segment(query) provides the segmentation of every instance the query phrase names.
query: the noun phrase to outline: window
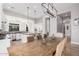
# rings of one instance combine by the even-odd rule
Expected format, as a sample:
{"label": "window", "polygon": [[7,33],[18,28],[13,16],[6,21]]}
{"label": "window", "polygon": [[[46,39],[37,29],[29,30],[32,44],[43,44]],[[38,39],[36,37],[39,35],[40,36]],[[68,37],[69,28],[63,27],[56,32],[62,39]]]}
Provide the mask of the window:
{"label": "window", "polygon": [[19,24],[15,24],[11,23],[9,25],[9,31],[19,31]]}

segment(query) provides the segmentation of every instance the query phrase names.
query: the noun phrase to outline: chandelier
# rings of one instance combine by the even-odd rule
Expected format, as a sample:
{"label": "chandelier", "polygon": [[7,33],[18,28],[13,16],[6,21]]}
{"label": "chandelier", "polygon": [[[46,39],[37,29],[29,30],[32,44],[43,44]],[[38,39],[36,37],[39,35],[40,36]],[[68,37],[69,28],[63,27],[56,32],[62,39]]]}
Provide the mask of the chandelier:
{"label": "chandelier", "polygon": [[53,3],[42,3],[41,6],[46,10],[45,13],[54,17],[58,16],[57,15],[57,10],[54,5]]}

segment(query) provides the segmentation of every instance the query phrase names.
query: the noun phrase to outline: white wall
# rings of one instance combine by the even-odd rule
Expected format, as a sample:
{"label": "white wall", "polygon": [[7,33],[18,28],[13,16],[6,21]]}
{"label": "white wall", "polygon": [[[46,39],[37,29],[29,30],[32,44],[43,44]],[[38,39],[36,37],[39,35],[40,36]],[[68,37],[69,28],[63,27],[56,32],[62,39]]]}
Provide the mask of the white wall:
{"label": "white wall", "polygon": [[79,18],[79,6],[78,5],[74,7],[71,9],[71,41],[74,42],[79,43],[79,26],[75,26],[74,24],[74,20],[75,18]]}
{"label": "white wall", "polygon": [[41,23],[34,24],[34,28],[38,29],[37,30],[37,32],[39,32],[43,31],[42,25],[42,21]]}
{"label": "white wall", "polygon": [[42,25],[42,19],[41,22],[39,22],[35,24],[34,21],[34,20],[27,19],[18,17],[11,16],[9,15],[5,15],[6,20],[7,22],[5,27],[5,31],[9,31],[9,23],[12,23],[19,24],[20,28],[19,27],[20,31],[26,31],[26,23],[28,25],[29,31],[30,33],[34,33],[34,28],[37,28],[38,32],[43,30]]}
{"label": "white wall", "polygon": [[28,20],[26,24],[28,24],[29,28],[29,32],[32,33],[34,33],[34,21],[32,20]]}
{"label": "white wall", "polygon": [[[49,36],[52,36],[53,34],[57,37],[62,37],[62,33],[57,33],[57,16],[56,18],[52,17],[50,17],[50,31]],[[45,18],[49,16],[45,16],[43,19],[43,34],[46,34],[45,22]]]}
{"label": "white wall", "polygon": [[34,32],[34,21],[32,20],[30,20],[22,18],[12,16],[8,15],[5,15],[7,21],[6,26],[5,30],[6,29],[5,31],[9,31],[9,23],[12,23],[19,24],[20,28],[18,29],[21,31],[26,31],[26,24],[27,24],[29,28],[29,32]]}
{"label": "white wall", "polygon": [[0,29],[3,29],[1,28],[1,24],[2,18],[1,20],[2,12],[3,12],[2,9],[2,3],[0,3]]}
{"label": "white wall", "polygon": [[54,35],[52,34],[56,35],[57,31],[57,18],[55,18],[51,17],[50,20],[50,36]]}

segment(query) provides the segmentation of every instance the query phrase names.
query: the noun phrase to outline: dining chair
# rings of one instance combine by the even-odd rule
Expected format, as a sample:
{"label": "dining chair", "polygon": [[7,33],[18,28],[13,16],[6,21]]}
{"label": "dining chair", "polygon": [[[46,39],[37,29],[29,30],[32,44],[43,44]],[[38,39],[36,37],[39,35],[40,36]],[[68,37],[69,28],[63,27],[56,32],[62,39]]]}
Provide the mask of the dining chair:
{"label": "dining chair", "polygon": [[65,46],[66,48],[67,38],[68,37],[65,37],[57,46],[55,56],[62,56],[62,51],[63,53]]}
{"label": "dining chair", "polygon": [[28,36],[27,38],[27,42],[31,42],[34,41],[34,37],[32,36]]}

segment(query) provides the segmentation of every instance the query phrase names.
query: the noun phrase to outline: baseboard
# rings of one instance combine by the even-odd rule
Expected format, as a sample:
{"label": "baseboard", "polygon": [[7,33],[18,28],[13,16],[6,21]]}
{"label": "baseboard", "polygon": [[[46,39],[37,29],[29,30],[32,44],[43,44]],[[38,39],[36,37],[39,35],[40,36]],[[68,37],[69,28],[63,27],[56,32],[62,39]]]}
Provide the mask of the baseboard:
{"label": "baseboard", "polygon": [[77,42],[71,42],[71,44],[74,44],[79,45],[79,43]]}

